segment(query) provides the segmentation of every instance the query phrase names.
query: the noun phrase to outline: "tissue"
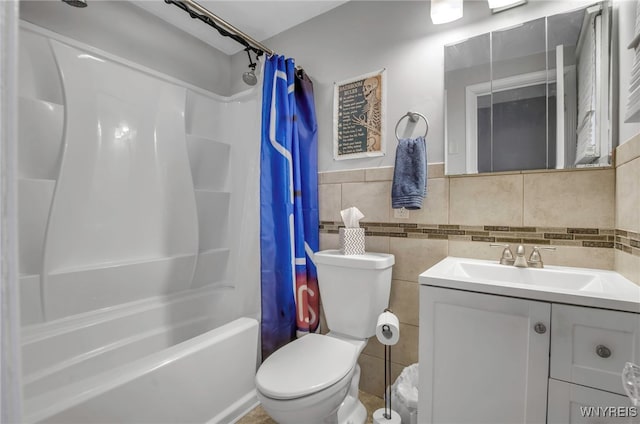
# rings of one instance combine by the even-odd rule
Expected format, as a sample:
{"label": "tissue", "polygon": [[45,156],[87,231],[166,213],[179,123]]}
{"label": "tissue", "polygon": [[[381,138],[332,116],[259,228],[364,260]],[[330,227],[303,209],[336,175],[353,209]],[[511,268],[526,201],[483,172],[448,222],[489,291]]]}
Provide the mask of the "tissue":
{"label": "tissue", "polygon": [[359,227],[359,222],[364,216],[362,212],[356,207],[351,207],[340,212],[342,217],[343,222],[346,228],[339,228],[339,240],[340,250],[343,255],[363,255],[365,252],[365,229]]}
{"label": "tissue", "polygon": [[356,207],[350,207],[340,212],[343,222],[346,228],[359,228],[359,222],[364,216],[362,212]]}

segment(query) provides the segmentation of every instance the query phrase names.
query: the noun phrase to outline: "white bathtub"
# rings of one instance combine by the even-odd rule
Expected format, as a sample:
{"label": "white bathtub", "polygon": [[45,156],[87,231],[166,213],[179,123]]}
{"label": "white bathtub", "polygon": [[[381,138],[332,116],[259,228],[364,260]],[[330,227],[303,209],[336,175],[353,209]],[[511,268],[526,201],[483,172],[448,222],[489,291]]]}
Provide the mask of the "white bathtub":
{"label": "white bathtub", "polygon": [[234,289],[208,288],[181,294],[146,300],[26,328],[23,332],[23,362],[25,390],[25,422],[90,423],[205,423],[232,423],[256,404],[254,378],[256,366],[259,333],[257,320],[244,317],[235,319],[229,305],[233,305]]}

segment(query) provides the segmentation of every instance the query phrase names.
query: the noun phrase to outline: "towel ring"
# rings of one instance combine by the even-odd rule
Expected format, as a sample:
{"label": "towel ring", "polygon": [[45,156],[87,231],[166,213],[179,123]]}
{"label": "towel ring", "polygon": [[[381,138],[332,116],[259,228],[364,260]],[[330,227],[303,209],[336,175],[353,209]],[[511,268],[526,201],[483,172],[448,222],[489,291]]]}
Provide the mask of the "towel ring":
{"label": "towel ring", "polygon": [[404,118],[408,117],[410,122],[414,122],[413,123],[417,122],[419,118],[421,118],[425,121],[426,125],[426,128],[424,136],[426,138],[427,135],[429,130],[429,123],[427,118],[422,114],[415,112],[408,112],[400,118],[397,123],[395,129],[395,135],[397,140],[401,139],[400,138],[398,134],[398,127],[400,123]]}

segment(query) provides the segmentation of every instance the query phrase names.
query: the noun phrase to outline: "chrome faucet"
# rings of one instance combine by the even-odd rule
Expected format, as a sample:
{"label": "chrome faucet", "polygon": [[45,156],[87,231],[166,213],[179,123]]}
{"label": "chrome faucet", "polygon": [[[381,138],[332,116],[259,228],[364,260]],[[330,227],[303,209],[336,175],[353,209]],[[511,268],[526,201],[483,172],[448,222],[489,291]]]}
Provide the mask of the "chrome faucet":
{"label": "chrome faucet", "polygon": [[490,246],[495,247],[504,247],[499,263],[505,265],[512,265],[516,267],[525,268],[529,267],[536,268],[543,268],[544,266],[540,252],[540,250],[556,250],[556,247],[542,247],[534,246],[528,260],[525,257],[525,245],[517,245],[515,258],[508,244],[491,243]]}
{"label": "chrome faucet", "polygon": [[525,258],[525,249],[524,245],[518,245],[517,249],[516,250],[516,257],[514,262],[514,266],[524,268],[528,267],[528,263],[526,259]]}
{"label": "chrome faucet", "polygon": [[510,249],[510,245],[508,244],[492,243],[489,245],[492,247],[502,247],[504,248],[499,263],[503,265],[513,265],[514,263],[514,259],[512,251]]}
{"label": "chrome faucet", "polygon": [[544,266],[540,252],[540,250],[550,250],[554,251],[557,249],[554,247],[542,247],[534,246],[529,258],[527,262],[529,267],[536,268],[544,268]]}

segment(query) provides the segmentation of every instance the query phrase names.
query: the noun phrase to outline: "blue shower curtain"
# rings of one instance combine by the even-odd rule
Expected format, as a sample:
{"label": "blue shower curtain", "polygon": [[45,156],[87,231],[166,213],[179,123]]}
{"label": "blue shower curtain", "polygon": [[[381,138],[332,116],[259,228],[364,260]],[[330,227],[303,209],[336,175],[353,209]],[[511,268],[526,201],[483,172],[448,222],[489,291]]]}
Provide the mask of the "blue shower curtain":
{"label": "blue shower curtain", "polygon": [[262,312],[261,329],[263,359],[301,333],[317,330],[319,316],[317,278],[311,255],[318,249],[317,166],[317,128],[313,103],[313,92],[310,80],[304,75],[296,75],[294,60],[274,55],[266,60],[264,71],[262,116],[260,201],[261,211],[261,297]]}
{"label": "blue shower curtain", "polygon": [[294,216],[296,224],[296,271],[297,287],[296,298],[297,320],[297,332],[298,336],[319,330],[319,296],[317,274],[312,252],[318,252],[319,242],[318,183],[317,162],[317,128],[312,81],[301,68],[295,75],[295,88],[296,112],[294,122],[294,187],[295,191],[294,204]]}

